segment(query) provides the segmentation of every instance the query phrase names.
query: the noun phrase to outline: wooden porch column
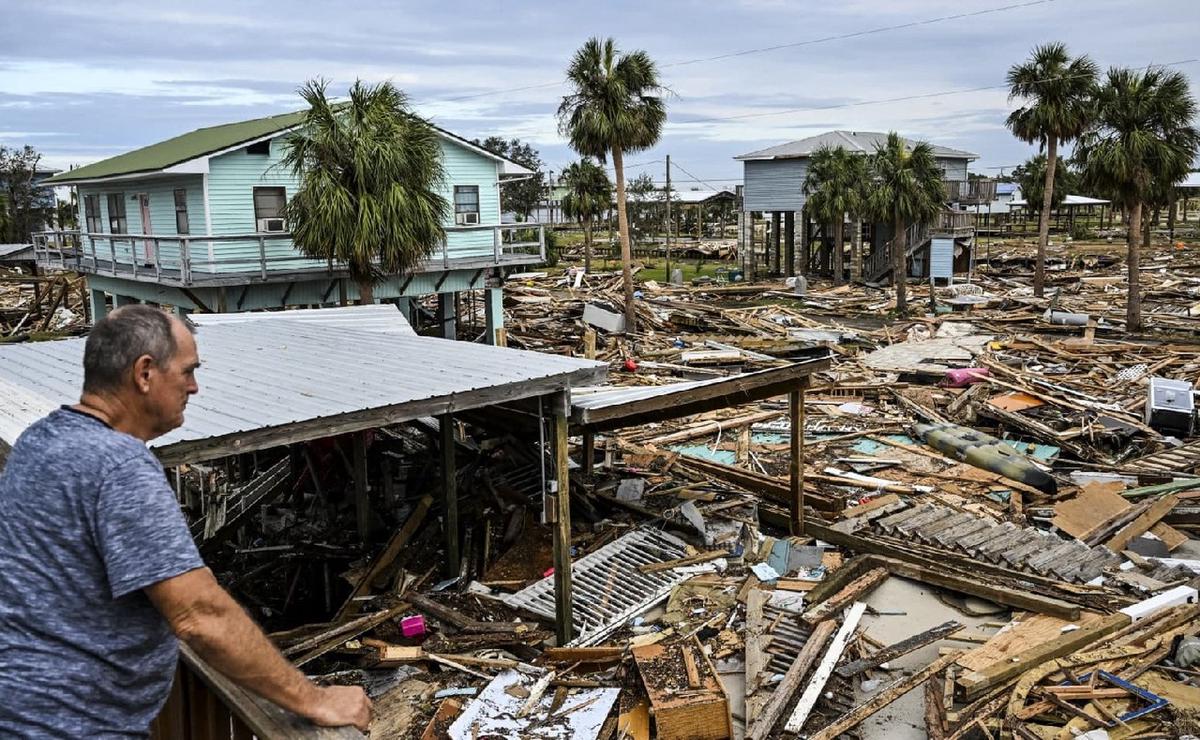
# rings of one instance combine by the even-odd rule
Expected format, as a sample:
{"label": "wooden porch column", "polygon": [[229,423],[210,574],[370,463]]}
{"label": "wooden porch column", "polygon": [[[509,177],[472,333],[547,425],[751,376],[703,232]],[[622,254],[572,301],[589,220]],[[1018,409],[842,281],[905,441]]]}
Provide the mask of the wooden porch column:
{"label": "wooden porch column", "polygon": [[784,216],[784,234],[786,266],[784,272],[785,276],[792,277],[796,275],[795,266],[795,211],[787,211]]}
{"label": "wooden porch column", "polygon": [[776,210],[772,215],[771,255],[770,254],[771,266],[771,274],[779,274],[781,271],[781,227],[782,213]]}
{"label": "wooden porch column", "polygon": [[369,431],[364,430],[352,434],[352,462],[354,471],[355,503],[356,522],[359,536],[362,541],[366,542],[370,533],[370,502],[369,495],[366,438]]}
{"label": "wooden porch column", "polygon": [[568,420],[569,400],[565,393],[553,398],[552,409],[552,433],[555,467],[555,482],[553,522],[553,547],[556,624],[557,643],[561,646],[573,640],[572,609],[573,600],[571,570],[571,521],[569,492],[568,437]]}
{"label": "wooden porch column", "polygon": [[[98,322],[106,316],[108,312],[106,300],[106,294],[102,291],[94,289],[89,289],[89,299],[91,318],[93,324]],[[35,301],[35,305],[40,305],[40,302]]]}
{"label": "wooden porch column", "polygon": [[440,333],[442,337],[449,339],[457,339],[456,292],[437,293],[438,318],[440,325]]}
{"label": "wooden porch column", "polygon": [[790,462],[789,466],[791,497],[790,507],[791,533],[797,536],[803,536],[805,532],[804,489],[805,462],[804,457],[805,391],[809,383],[808,377],[799,381],[799,389],[789,393],[790,426]]}
{"label": "wooden porch column", "polygon": [[807,209],[805,205],[800,212],[800,242],[801,252],[799,274],[804,276],[808,276],[810,257],[810,243],[811,235],[809,231],[809,222]]}
{"label": "wooden porch column", "polygon": [[456,470],[454,420],[450,413],[438,417],[439,424],[442,461],[441,465],[444,515],[443,522],[446,556],[444,572],[448,578],[458,575],[460,567],[459,545],[458,500],[456,484]]}
{"label": "wooden porch column", "polygon": [[583,431],[582,468],[585,475],[591,475],[593,472],[594,462],[595,436],[593,432],[589,431]]}

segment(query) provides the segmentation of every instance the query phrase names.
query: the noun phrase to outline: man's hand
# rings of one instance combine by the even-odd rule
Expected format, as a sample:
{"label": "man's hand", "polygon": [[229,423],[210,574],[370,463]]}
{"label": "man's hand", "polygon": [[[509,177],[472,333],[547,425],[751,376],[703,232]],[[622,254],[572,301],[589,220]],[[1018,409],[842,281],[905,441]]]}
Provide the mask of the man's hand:
{"label": "man's hand", "polygon": [[317,700],[312,707],[301,710],[301,714],[320,726],[334,727],[352,725],[365,733],[368,729],[371,718],[372,704],[361,687],[353,686],[331,686],[318,689]]}

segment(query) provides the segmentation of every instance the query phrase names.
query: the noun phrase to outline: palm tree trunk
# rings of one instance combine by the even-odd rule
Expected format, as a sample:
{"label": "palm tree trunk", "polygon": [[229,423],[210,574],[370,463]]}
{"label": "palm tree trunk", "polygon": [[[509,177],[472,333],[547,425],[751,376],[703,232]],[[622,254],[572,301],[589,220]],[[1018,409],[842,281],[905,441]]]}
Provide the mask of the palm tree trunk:
{"label": "palm tree trunk", "polygon": [[892,242],[893,281],[895,286],[896,298],[897,303],[896,307],[899,315],[907,315],[907,289],[906,260],[907,243],[906,226],[902,219],[896,218],[894,224],[894,234]]}
{"label": "palm tree trunk", "polygon": [[1047,137],[1047,163],[1044,184],[1043,202],[1039,216],[1039,223],[1038,242],[1034,281],[1034,293],[1036,297],[1044,296],[1045,274],[1045,263],[1047,250],[1051,208],[1057,156],[1057,137],[1052,135]]}
{"label": "palm tree trunk", "polygon": [[1127,231],[1127,266],[1128,274],[1126,332],[1136,331],[1140,329],[1141,319],[1141,300],[1139,282],[1139,233],[1143,207],[1140,202],[1136,202],[1129,208],[1129,227]]}
{"label": "palm tree trunk", "polygon": [[852,253],[851,279],[853,283],[860,284],[863,282],[863,261],[862,238],[862,220],[855,218],[852,223],[851,245]]}
{"label": "palm tree trunk", "polygon": [[585,240],[584,246],[585,266],[585,274],[591,274],[592,240],[592,220],[590,217],[583,223]]}
{"label": "palm tree trunk", "polygon": [[357,281],[359,296],[359,305],[368,305],[374,303],[373,289],[374,285],[370,279]]}
{"label": "palm tree trunk", "polygon": [[1147,250],[1151,248],[1152,234],[1152,227],[1157,224],[1159,216],[1159,211],[1156,207],[1152,212],[1152,216],[1148,218],[1143,218],[1142,223],[1142,247]]}
{"label": "palm tree trunk", "polygon": [[844,261],[842,245],[844,224],[844,219],[841,217],[835,219],[833,226],[833,262],[834,284],[839,286],[844,283]]}
{"label": "palm tree trunk", "polygon": [[623,155],[620,148],[614,146],[612,151],[617,194],[618,223],[621,245],[623,282],[625,298],[626,332],[631,333],[635,332],[636,322],[633,282],[631,266],[632,260],[623,165]]}

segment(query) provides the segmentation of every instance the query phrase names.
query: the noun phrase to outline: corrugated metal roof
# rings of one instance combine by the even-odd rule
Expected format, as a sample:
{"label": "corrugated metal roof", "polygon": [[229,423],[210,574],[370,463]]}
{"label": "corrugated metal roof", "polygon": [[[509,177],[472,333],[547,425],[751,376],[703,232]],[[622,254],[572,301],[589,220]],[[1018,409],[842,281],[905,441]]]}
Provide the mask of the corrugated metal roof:
{"label": "corrugated metal roof", "polygon": [[[821,148],[827,146],[832,148],[841,147],[851,151],[869,154],[876,152],[877,146],[885,142],[889,134],[881,132],[861,132],[836,130],[737,156],[735,160],[779,159],[808,157]],[[938,145],[932,145],[934,157],[949,158],[978,159],[979,155],[966,151]],[[911,147],[912,141],[904,138],[907,146]]]}
{"label": "corrugated metal roof", "polygon": [[[507,400],[544,394],[579,384],[594,383],[605,377],[606,364],[548,354],[447,340],[331,327],[320,322],[276,320],[236,322],[203,326],[196,331],[202,365],[197,374],[201,392],[189,402],[184,426],[150,443],[164,458],[206,459],[192,451],[193,444],[229,435],[248,434],[246,450],[272,446],[251,433],[301,423],[345,421],[336,418],[359,412],[364,421],[357,428],[377,426],[365,411],[388,409],[385,423],[396,423],[421,416],[487,405],[471,392],[501,388]],[[83,337],[0,347],[0,440],[11,445],[26,427],[61,404],[77,402],[82,382]]]}
{"label": "corrugated metal roof", "polygon": [[283,311],[258,311],[254,312],[189,314],[188,318],[194,324],[201,327],[243,323],[251,321],[297,321],[305,323],[314,323],[338,329],[417,336],[399,308],[391,304],[373,304],[315,309],[294,309]]}
{"label": "corrugated metal roof", "polygon": [[[16,243],[12,244],[0,244],[0,259],[11,258],[17,256],[20,252],[29,251],[29,259],[33,259],[33,245],[26,243]],[[24,259],[24,254],[20,256]]]}

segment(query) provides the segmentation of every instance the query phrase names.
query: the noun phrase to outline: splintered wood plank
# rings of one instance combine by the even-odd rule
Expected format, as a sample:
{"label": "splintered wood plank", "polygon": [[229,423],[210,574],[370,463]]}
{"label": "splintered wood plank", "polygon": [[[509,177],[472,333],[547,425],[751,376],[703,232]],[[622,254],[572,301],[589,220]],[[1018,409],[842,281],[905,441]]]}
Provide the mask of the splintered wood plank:
{"label": "splintered wood plank", "polygon": [[756,716],[767,700],[766,692],[759,692],[759,686],[768,658],[765,648],[764,633],[768,626],[765,622],[763,613],[767,597],[766,591],[754,587],[747,595],[747,606],[745,626],[745,699],[746,703],[745,716],[750,717]]}
{"label": "splintered wood plank", "polygon": [[1122,551],[1130,541],[1142,535],[1156,524],[1174,508],[1178,502],[1178,497],[1168,494],[1155,502],[1144,512],[1125,526],[1104,545],[1111,550],[1118,552]]}
{"label": "splintered wood plank", "polygon": [[426,495],[421,498],[403,526],[392,536],[382,552],[373,560],[368,570],[361,578],[333,619],[334,623],[341,623],[358,613],[360,605],[358,599],[371,591],[374,581],[389,568],[424,521],[426,515],[433,502],[432,496]]}
{"label": "splintered wood plank", "polygon": [[850,678],[871,669],[914,651],[946,637],[962,628],[961,624],[953,619],[942,624],[884,648],[878,651],[869,657],[849,663],[837,669],[837,674],[845,678]]}
{"label": "splintered wood plank", "polygon": [[854,708],[848,713],[810,737],[810,740],[832,740],[847,731],[855,727],[866,719],[946,668],[958,658],[959,653],[953,653],[943,656],[910,676],[899,679],[877,693],[869,699]]}
{"label": "splintered wood plank", "polygon": [[874,589],[888,577],[888,571],[883,568],[874,568],[851,582],[838,592],[805,612],[802,616],[803,621],[809,624],[813,624],[832,617],[847,605]]}
{"label": "splintered wood plank", "polygon": [[786,724],[785,728],[787,732],[794,733],[800,732],[816,704],[838,661],[849,643],[866,608],[866,603],[856,602],[850,607],[840,628],[822,659]]}
{"label": "splintered wood plank", "polygon": [[969,671],[959,677],[958,681],[969,700],[990,688],[1006,683],[1028,670],[1048,661],[1064,656],[1130,624],[1131,620],[1128,615],[1117,613],[1092,622],[1074,631],[1062,633],[1056,638],[1035,646],[1023,652],[1013,655],[1007,660],[980,670]]}
{"label": "splintered wood plank", "polygon": [[638,703],[628,710],[620,713],[617,724],[618,730],[617,736],[621,738],[627,737],[633,740],[650,740],[650,705],[646,699],[640,699]]}

